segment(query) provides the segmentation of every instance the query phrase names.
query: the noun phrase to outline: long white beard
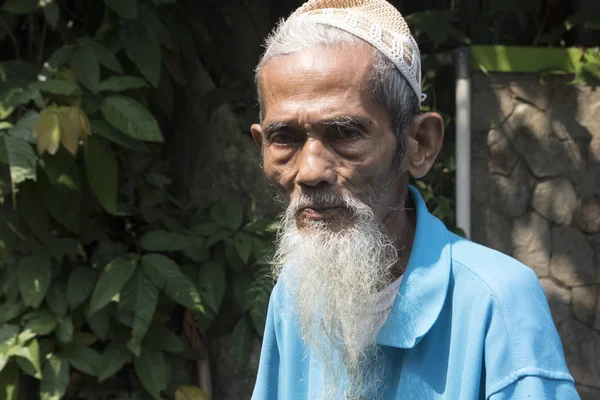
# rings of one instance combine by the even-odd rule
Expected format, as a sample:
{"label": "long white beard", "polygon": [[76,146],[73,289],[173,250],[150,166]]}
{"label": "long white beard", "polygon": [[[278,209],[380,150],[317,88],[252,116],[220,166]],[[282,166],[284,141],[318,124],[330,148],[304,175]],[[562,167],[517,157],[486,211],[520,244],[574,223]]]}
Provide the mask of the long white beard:
{"label": "long white beard", "polygon": [[[273,264],[275,276],[279,276],[285,266],[285,272],[281,277],[287,291],[294,296],[297,316],[303,338],[312,356],[316,356],[323,365],[325,389],[322,398],[331,399],[349,398],[354,399],[370,392],[368,399],[378,397],[373,392],[384,377],[380,355],[376,345],[371,324],[365,324],[365,316],[375,312],[376,304],[368,301],[392,280],[391,268],[396,264],[398,257],[393,241],[377,221],[371,208],[365,204],[351,197],[332,197],[321,195],[303,195],[290,203],[283,217]],[[300,232],[296,224],[296,213],[301,208],[315,203],[336,205],[341,203],[355,214],[351,225],[334,232],[324,221],[313,221],[306,230]],[[348,383],[343,385],[345,376]]]}

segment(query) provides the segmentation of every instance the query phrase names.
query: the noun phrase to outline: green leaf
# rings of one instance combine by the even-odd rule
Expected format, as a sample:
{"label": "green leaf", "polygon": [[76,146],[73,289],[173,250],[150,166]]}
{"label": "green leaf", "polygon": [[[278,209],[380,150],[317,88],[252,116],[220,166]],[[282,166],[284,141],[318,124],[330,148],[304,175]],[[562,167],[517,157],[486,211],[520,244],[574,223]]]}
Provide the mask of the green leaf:
{"label": "green leaf", "polygon": [[40,400],[61,400],[65,394],[67,390],[69,382],[69,366],[68,362],[58,355],[52,355],[45,363],[43,371],[43,376],[40,387]]}
{"label": "green leaf", "polygon": [[259,219],[254,221],[253,221],[244,226],[243,230],[250,233],[259,233],[270,232],[272,233],[277,231],[279,222],[271,219]]}
{"label": "green leaf", "polygon": [[138,22],[129,22],[125,23],[120,33],[120,39],[127,55],[136,66],[140,72],[150,83],[153,87],[157,88],[159,84],[161,72],[161,51],[159,42],[154,37],[149,28],[145,23]]}
{"label": "green leaf", "polygon": [[244,232],[238,232],[234,235],[233,239],[235,247],[240,257],[244,263],[247,263],[252,252],[252,247],[254,239],[252,235]]}
{"label": "green leaf", "polygon": [[57,325],[57,321],[55,316],[46,310],[36,310],[26,314],[22,318],[22,323],[24,323],[23,329],[19,335],[19,342],[25,342],[37,336],[46,335],[54,331]]}
{"label": "green leaf", "polygon": [[33,128],[36,122],[39,115],[35,110],[29,110],[23,114],[16,124],[11,127],[8,131],[9,135],[27,142],[31,144],[36,144],[37,140],[33,133]]}
{"label": "green leaf", "polygon": [[103,91],[120,92],[133,89],[137,89],[145,87],[149,87],[148,86],[147,82],[140,78],[135,76],[112,76],[107,79],[101,82],[98,87],[98,91]]}
{"label": "green leaf", "polygon": [[19,261],[18,266],[19,286],[22,298],[25,304],[34,308],[38,308],[44,298],[50,284],[51,274],[51,266],[50,257],[40,252],[31,255],[22,257]]}
{"label": "green leaf", "polygon": [[135,371],[143,386],[154,399],[161,400],[161,392],[167,388],[167,383],[168,367],[163,355],[162,352],[149,348],[145,348],[142,353],[141,356],[134,359],[134,365]]}
{"label": "green leaf", "polygon": [[73,337],[71,343],[76,346],[90,346],[97,342],[98,338],[94,335],[90,333],[84,332],[74,332]]}
{"label": "green leaf", "polygon": [[234,365],[238,370],[242,370],[246,365],[248,361],[252,347],[253,332],[251,326],[243,316],[236,324],[232,333],[232,354]]}
{"label": "green leaf", "polygon": [[78,93],[80,89],[78,85],[73,83],[61,80],[55,79],[48,79],[44,81],[38,81],[30,84],[29,87],[36,89],[42,92],[60,95],[70,95]]}
{"label": "green leaf", "polygon": [[92,92],[96,92],[100,81],[100,67],[94,51],[87,47],[77,47],[69,57],[69,65],[80,83],[81,83]]}
{"label": "green leaf", "polygon": [[199,263],[207,261],[210,257],[210,252],[205,239],[197,237],[192,239],[192,244],[183,250],[183,254],[187,257],[194,261]]}
{"label": "green leaf", "polygon": [[163,139],[157,122],[149,111],[143,106],[132,98],[120,95],[114,95],[104,99],[101,108],[102,114],[109,123],[124,133],[136,139],[154,142],[162,142]]}
{"label": "green leaf", "polygon": [[235,300],[239,307],[242,312],[248,311],[250,309],[251,305],[248,299],[248,292],[252,285],[251,279],[245,276],[240,276],[236,278],[234,285],[234,296]]}
{"label": "green leaf", "polygon": [[218,313],[222,300],[226,290],[226,278],[225,267],[221,264],[213,261],[209,261],[201,266],[198,273],[198,279],[200,292],[207,305],[216,313]]}
{"label": "green leaf", "polygon": [[36,339],[32,339],[26,346],[19,347],[17,351],[14,352],[14,355],[20,357],[25,360],[29,362],[33,368],[33,371],[35,371],[35,377],[41,380],[42,373],[41,368],[39,343]]}
{"label": "green leaf", "polygon": [[203,223],[196,225],[192,228],[190,230],[194,235],[198,235],[202,236],[209,237],[220,231],[219,226],[215,223],[209,222],[211,223]]}
{"label": "green leaf", "polygon": [[[79,233],[81,225],[81,179],[78,168],[76,167],[70,169],[67,173],[60,175],[52,185],[48,180],[43,173],[38,178],[40,185],[40,189],[46,209],[53,218],[71,232]],[[61,147],[62,151],[70,155],[69,152]],[[51,158],[58,158],[58,156],[48,156]]]}
{"label": "green leaf", "polygon": [[91,297],[89,313],[91,315],[108,304],[113,298],[116,295],[120,292],[123,287],[132,276],[136,269],[137,261],[135,260],[115,259],[105,267],[97,282]]}
{"label": "green leaf", "polygon": [[1,9],[2,11],[14,14],[26,14],[30,13],[34,11],[38,8],[38,0],[7,0],[4,4]]}
{"label": "green leaf", "polygon": [[224,246],[225,256],[230,268],[237,272],[242,272],[246,264],[241,258],[235,245],[233,238],[224,238]]}
{"label": "green leaf", "polygon": [[147,233],[142,236],[140,240],[140,246],[144,249],[150,251],[180,251],[191,245],[191,237],[172,232],[168,232],[163,230],[156,230]]}
{"label": "green leaf", "polygon": [[92,332],[101,340],[106,340],[111,326],[110,315],[108,311],[108,307],[104,307],[90,316],[89,311],[86,316],[87,323]]}
{"label": "green leaf", "polygon": [[54,73],[67,62],[71,54],[75,48],[75,45],[68,44],[64,45],[53,52],[44,66],[43,76],[47,76]]}
{"label": "green leaf", "polygon": [[116,374],[130,358],[130,354],[127,348],[124,340],[114,339],[109,344],[104,351],[102,355],[102,367],[101,371],[98,375],[98,380],[101,382]]}
{"label": "green leaf", "polygon": [[103,66],[119,74],[123,73],[122,67],[116,56],[107,48],[90,37],[85,36],[77,38],[77,45],[81,47],[85,47],[91,49],[94,53],[99,63]]}
{"label": "green leaf", "polygon": [[137,0],[104,0],[105,5],[114,11],[120,16],[125,19],[134,20],[138,19],[138,13]]}
{"label": "green leaf", "polygon": [[144,340],[144,347],[151,347],[157,350],[178,354],[190,349],[190,346],[185,341],[183,337],[176,334],[164,326],[154,325],[148,331]]}
{"label": "green leaf", "polygon": [[0,371],[6,366],[8,362],[10,357],[20,346],[18,342],[18,338],[19,326],[10,324],[4,324],[0,326]]}
{"label": "green leaf", "polygon": [[20,184],[17,196],[17,211],[31,232],[44,243],[47,243],[49,239],[49,216],[45,209],[37,185],[31,181]]}
{"label": "green leaf", "polygon": [[72,320],[70,316],[65,316],[59,320],[55,331],[55,335],[58,340],[64,343],[70,343],[73,339],[74,329]]}
{"label": "green leaf", "polygon": [[210,210],[211,217],[220,227],[235,231],[242,225],[243,219],[243,208],[240,202],[233,200],[226,200],[213,204]]}
{"label": "green leaf", "polygon": [[48,2],[43,8],[44,17],[53,30],[57,30],[56,29],[60,16],[60,10],[58,4],[54,2]]}
{"label": "green leaf", "polygon": [[60,281],[55,281],[50,287],[46,296],[46,302],[53,313],[58,316],[64,316],[68,308],[68,304],[66,294],[66,286],[64,282]]}
{"label": "green leaf", "polygon": [[19,383],[20,373],[19,368],[17,364],[13,362],[7,364],[4,368],[0,368],[0,398],[4,400],[17,400],[18,396]]}
{"label": "green leaf", "polygon": [[79,266],[74,269],[69,276],[67,285],[66,296],[71,309],[74,309],[84,303],[84,302],[90,295],[95,285],[97,278],[97,272],[88,266]]}
{"label": "green leaf", "polygon": [[0,324],[11,320],[20,315],[24,312],[27,307],[23,302],[19,301],[20,302],[9,304],[10,303],[0,304]]}
{"label": "green leaf", "polygon": [[85,153],[85,163],[88,180],[90,187],[104,209],[113,215],[117,213],[116,207],[118,188],[118,166],[116,156],[109,143],[102,139],[92,135],[88,140]]}
{"label": "green leaf", "polygon": [[142,257],[142,264],[147,275],[158,288],[162,290],[176,302],[190,309],[203,313],[204,309],[201,303],[201,299],[195,286],[181,271],[178,265],[173,261],[165,256],[158,254],[149,254]]}
{"label": "green leaf", "polygon": [[140,356],[142,341],[152,321],[158,301],[158,289],[146,275],[140,269],[135,278],[134,307],[135,314],[131,334],[131,338],[126,345],[136,356]]}
{"label": "green leaf", "polygon": [[93,376],[97,376],[102,367],[102,355],[95,350],[88,347],[69,345],[64,347],[63,352],[63,357],[72,366],[76,369],[86,374]]}
{"label": "green leaf", "polygon": [[14,187],[15,186],[24,181],[30,179],[35,181],[37,177],[36,167],[37,159],[31,145],[23,140],[10,136],[4,136],[4,142],[9,163],[11,180]]}
{"label": "green leaf", "polygon": [[93,120],[91,123],[94,132],[108,140],[121,146],[131,150],[144,152],[147,151],[146,145],[142,142],[124,134],[113,126],[102,120]]}

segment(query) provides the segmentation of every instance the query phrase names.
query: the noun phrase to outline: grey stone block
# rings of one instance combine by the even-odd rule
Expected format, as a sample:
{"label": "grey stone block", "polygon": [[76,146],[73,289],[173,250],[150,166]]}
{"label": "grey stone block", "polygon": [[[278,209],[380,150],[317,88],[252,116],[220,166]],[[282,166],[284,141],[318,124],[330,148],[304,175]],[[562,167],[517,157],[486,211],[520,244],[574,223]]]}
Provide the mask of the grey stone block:
{"label": "grey stone block", "polygon": [[547,277],[549,274],[550,252],[551,248],[550,225],[548,221],[532,211],[521,218],[514,220],[512,230],[513,256],[520,261],[534,270],[539,278]]}
{"label": "grey stone block", "polygon": [[579,231],[572,227],[557,227],[552,229],[552,255],[550,263],[550,271],[552,276],[557,279],[565,285],[571,287],[597,283],[597,270],[594,260],[594,254],[585,236]]}
{"label": "grey stone block", "polygon": [[533,198],[533,207],[538,213],[559,225],[570,224],[574,213],[578,205],[578,199],[572,184],[567,180],[562,178],[558,178],[538,183],[534,191]]}
{"label": "grey stone block", "polygon": [[571,295],[572,299],[571,304],[571,310],[576,318],[588,326],[593,327],[594,319],[596,311],[596,306],[598,291],[598,285],[587,285],[589,286],[576,287],[571,290]]}
{"label": "grey stone block", "polygon": [[549,304],[555,326],[559,324],[570,317],[570,308],[571,294],[569,290],[558,285],[550,279],[544,278],[539,280]]}
{"label": "grey stone block", "polygon": [[585,385],[593,387],[597,387],[600,380],[600,366],[598,362],[600,359],[600,334],[581,323],[572,319],[568,319],[560,326],[559,331],[562,341],[568,367],[576,382]]}

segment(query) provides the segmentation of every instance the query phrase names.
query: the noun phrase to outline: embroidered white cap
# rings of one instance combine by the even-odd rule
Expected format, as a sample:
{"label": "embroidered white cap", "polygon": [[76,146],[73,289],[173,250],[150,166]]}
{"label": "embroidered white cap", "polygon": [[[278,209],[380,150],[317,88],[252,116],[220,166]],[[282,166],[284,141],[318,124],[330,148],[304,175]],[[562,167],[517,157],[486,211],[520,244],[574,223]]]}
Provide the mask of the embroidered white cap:
{"label": "embroidered white cap", "polygon": [[427,97],[421,90],[421,60],[418,45],[411,34],[408,26],[399,11],[385,0],[309,0],[293,13],[291,17],[302,16],[313,19],[317,22],[335,27],[355,35],[373,46],[392,61],[408,82],[421,102]]}

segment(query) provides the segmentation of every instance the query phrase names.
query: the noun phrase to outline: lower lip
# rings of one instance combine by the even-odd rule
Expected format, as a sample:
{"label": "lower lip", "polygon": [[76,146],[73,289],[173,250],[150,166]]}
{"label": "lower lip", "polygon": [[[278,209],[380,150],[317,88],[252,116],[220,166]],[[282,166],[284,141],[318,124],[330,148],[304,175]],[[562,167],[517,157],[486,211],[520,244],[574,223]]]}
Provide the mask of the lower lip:
{"label": "lower lip", "polygon": [[308,208],[304,208],[300,213],[301,216],[307,219],[318,220],[325,219],[330,217],[332,213],[342,208],[340,207],[332,207],[330,208],[318,209]]}

